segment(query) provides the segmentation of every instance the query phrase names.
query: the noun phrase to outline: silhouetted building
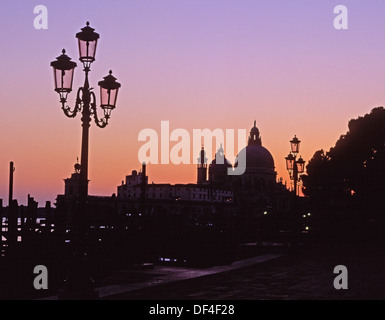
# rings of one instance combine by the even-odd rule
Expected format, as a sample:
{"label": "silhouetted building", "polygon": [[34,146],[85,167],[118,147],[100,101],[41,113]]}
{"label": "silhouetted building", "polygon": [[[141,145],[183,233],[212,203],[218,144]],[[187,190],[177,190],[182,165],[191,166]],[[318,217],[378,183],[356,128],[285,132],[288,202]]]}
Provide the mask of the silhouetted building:
{"label": "silhouetted building", "polygon": [[80,164],[78,163],[76,163],[74,167],[75,171],[74,172],[71,176],[71,178],[68,178],[64,180],[65,182],[65,193],[63,193],[67,196],[77,196],[79,195],[80,171]]}
{"label": "silhouetted building", "polygon": [[[209,165],[204,148],[200,151],[197,168],[197,184],[165,184],[149,183],[145,163],[140,171],[133,170],[117,188],[117,196],[107,197],[99,197],[89,196],[88,201],[91,215],[98,211],[101,215],[118,214],[118,215],[136,212],[144,215],[183,214],[193,215],[206,213],[210,214],[224,212],[237,215],[259,217],[267,213],[273,213],[286,214],[290,209],[290,193],[282,183],[282,180],[277,183],[274,160],[270,152],[263,146],[259,130],[255,122],[249,136],[248,145],[239,152],[234,168],[238,166],[238,158],[242,154],[246,157],[246,171],[241,175],[229,175],[228,170],[234,167],[226,158],[222,145],[216,153],[215,157]],[[71,178],[65,179],[65,195],[58,195],[56,206],[64,208],[71,218],[76,212],[76,201],[79,191],[80,165],[77,164]]]}
{"label": "silhouetted building", "polygon": [[290,209],[290,194],[280,179],[277,183],[277,175],[275,168],[274,160],[269,150],[262,146],[262,141],[259,129],[254,121],[254,126],[250,131],[250,135],[248,141],[248,145],[243,149],[239,153],[236,161],[234,167],[238,167],[238,158],[241,156],[246,158],[246,168],[244,174],[239,176],[233,176],[232,183],[234,190],[234,198],[237,202],[239,206],[244,213],[252,213],[261,215],[263,213],[272,211],[277,212],[288,212]]}
{"label": "silhouetted building", "polygon": [[[145,192],[145,200],[166,200],[189,201],[221,202],[231,202],[233,194],[231,190],[221,189],[216,189],[212,191],[206,183],[206,185],[198,184],[157,184],[153,183],[149,184],[146,181]],[[123,200],[137,200],[141,198],[142,188],[141,177],[140,172],[139,174],[134,170],[131,175],[126,177],[126,183],[122,182],[122,186],[118,186],[118,199]]]}
{"label": "silhouetted building", "polygon": [[[145,182],[143,183],[148,184],[148,177],[143,174],[142,172],[138,172],[135,170],[133,170],[131,175],[127,176],[126,175],[126,180],[125,185],[129,186],[128,187],[132,186],[136,186],[141,185],[143,181],[143,176],[144,178]],[[124,184],[123,180],[122,182],[122,186]]]}

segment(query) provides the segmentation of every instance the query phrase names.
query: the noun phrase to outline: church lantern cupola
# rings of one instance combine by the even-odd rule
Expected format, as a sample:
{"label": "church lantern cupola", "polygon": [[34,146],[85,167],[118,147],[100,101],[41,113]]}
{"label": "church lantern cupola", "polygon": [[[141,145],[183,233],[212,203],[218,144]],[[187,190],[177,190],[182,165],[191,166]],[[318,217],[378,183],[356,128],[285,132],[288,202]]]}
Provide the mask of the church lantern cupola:
{"label": "church lantern cupola", "polygon": [[262,144],[261,138],[259,130],[256,126],[256,121],[254,121],[254,127],[251,129],[248,143],[249,147],[251,145],[261,146]]}

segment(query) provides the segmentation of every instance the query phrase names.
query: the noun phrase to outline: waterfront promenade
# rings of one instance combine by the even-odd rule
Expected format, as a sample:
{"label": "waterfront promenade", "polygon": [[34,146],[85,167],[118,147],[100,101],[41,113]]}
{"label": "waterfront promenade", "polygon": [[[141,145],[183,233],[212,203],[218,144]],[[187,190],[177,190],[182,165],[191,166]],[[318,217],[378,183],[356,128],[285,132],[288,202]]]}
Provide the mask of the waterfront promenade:
{"label": "waterfront promenade", "polygon": [[[105,299],[144,300],[330,300],[385,300],[385,255],[382,248],[362,245],[349,245],[351,246],[318,247],[308,248],[296,257],[285,255],[267,261],[236,269],[208,275],[130,291],[122,294],[106,296]],[[334,288],[333,283],[335,276],[332,271],[336,265],[345,265],[348,269],[349,289],[339,291]]]}

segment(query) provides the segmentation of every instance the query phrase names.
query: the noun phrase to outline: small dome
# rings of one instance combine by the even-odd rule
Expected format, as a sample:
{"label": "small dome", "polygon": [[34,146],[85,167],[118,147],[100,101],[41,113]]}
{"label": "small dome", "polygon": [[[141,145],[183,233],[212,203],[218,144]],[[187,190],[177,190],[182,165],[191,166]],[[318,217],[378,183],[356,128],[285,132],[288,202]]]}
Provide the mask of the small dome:
{"label": "small dome", "polygon": [[[217,161],[215,158],[211,163],[211,165],[218,166],[222,166],[228,168],[228,167],[232,167],[232,165],[230,161],[225,157],[224,156],[224,160],[220,161],[219,162],[217,165]],[[221,162],[223,163],[220,163]]]}
{"label": "small dome", "polygon": [[215,158],[211,163],[211,165],[222,166],[227,168],[228,167],[232,167],[232,165],[230,161],[228,160],[224,154],[224,150],[222,144],[221,145],[216,154],[215,153]]}
{"label": "small dome", "polygon": [[218,151],[215,156],[215,158],[211,163],[209,167],[209,169],[210,181],[214,183],[222,184],[226,182],[226,179],[228,175],[228,168],[232,168],[232,165],[230,161],[226,159],[222,146],[221,147]]}

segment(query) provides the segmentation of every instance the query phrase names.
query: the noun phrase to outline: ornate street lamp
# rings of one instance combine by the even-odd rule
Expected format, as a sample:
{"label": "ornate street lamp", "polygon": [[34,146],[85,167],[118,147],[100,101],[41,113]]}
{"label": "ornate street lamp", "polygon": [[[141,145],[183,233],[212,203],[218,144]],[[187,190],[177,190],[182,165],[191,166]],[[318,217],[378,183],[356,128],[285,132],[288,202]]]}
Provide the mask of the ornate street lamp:
{"label": "ornate street lamp", "polygon": [[297,161],[296,160],[298,174],[303,174],[305,170],[305,163],[306,163],[302,158],[301,156]]}
{"label": "ornate street lamp", "polygon": [[295,154],[299,153],[299,149],[301,141],[295,136],[290,142],[291,146],[291,151],[294,155]]}
{"label": "ornate street lamp", "polygon": [[76,38],[78,39],[78,43],[80,60],[83,64],[85,69],[90,67],[91,63],[95,61],[96,51],[98,39],[100,38],[99,34],[95,32],[94,33],[95,29],[91,28],[89,22],[87,22],[85,27],[81,29],[82,31],[76,34]]}
{"label": "ornate street lamp", "polygon": [[286,159],[286,166],[288,171],[292,171],[294,167],[295,158],[291,152],[285,159]]}
{"label": "ornate street lamp", "polygon": [[297,154],[299,153],[299,149],[301,141],[295,136],[290,142],[291,146],[291,151],[289,155],[285,158],[286,162],[286,167],[289,172],[291,180],[295,181],[294,182],[294,192],[297,197],[297,185],[300,180],[300,175],[304,173],[305,169],[305,164],[306,162],[300,157],[297,161]]}
{"label": "ornate street lamp", "polygon": [[116,104],[119,88],[121,87],[120,83],[116,82],[116,78],[112,75],[112,71],[110,71],[108,76],[104,77],[104,80],[100,81],[98,84],[100,87],[101,107],[104,111],[105,119],[109,119],[111,115],[111,111],[116,108]]}
{"label": "ornate street lamp", "polygon": [[77,64],[70,59],[66,54],[66,52],[63,48],[62,55],[56,58],[56,61],[51,62],[51,66],[53,67],[54,75],[55,91],[59,93],[62,102],[66,101],[68,95],[72,90],[74,70],[76,68]]}
{"label": "ornate street lamp", "polygon": [[293,253],[297,250],[301,230],[300,230],[299,207],[298,199],[297,194],[297,185],[300,180],[300,176],[304,173],[305,169],[305,162],[301,156],[298,160],[297,158],[301,141],[295,136],[290,142],[291,147],[291,151],[289,155],[285,158],[286,162],[286,167],[290,175],[290,179],[294,181],[293,205],[292,212],[292,227],[291,242]]}
{"label": "ornate street lamp", "polygon": [[51,62],[54,72],[55,91],[59,93],[63,111],[67,117],[74,118],[81,112],[82,132],[82,142],[78,201],[77,210],[72,228],[73,234],[73,245],[75,249],[74,262],[70,276],[66,282],[66,290],[63,298],[95,298],[95,292],[93,288],[91,279],[88,275],[85,258],[85,247],[87,227],[88,172],[88,158],[89,128],[92,117],[98,127],[103,128],[107,126],[111,115],[111,111],[115,108],[119,89],[121,86],[112,75],[112,70],[103,80],[99,82],[100,89],[101,103],[100,107],[104,112],[103,118],[98,117],[96,98],[95,94],[90,87],[88,79],[91,64],[95,61],[96,51],[99,36],[87,21],[86,27],[82,28],[80,32],[75,35],[78,40],[79,50],[79,59],[83,64],[85,75],[84,85],[78,89],[75,105],[73,109],[66,105],[68,95],[72,90],[74,71],[76,64],[65,53],[64,49],[62,53],[55,61]]}

